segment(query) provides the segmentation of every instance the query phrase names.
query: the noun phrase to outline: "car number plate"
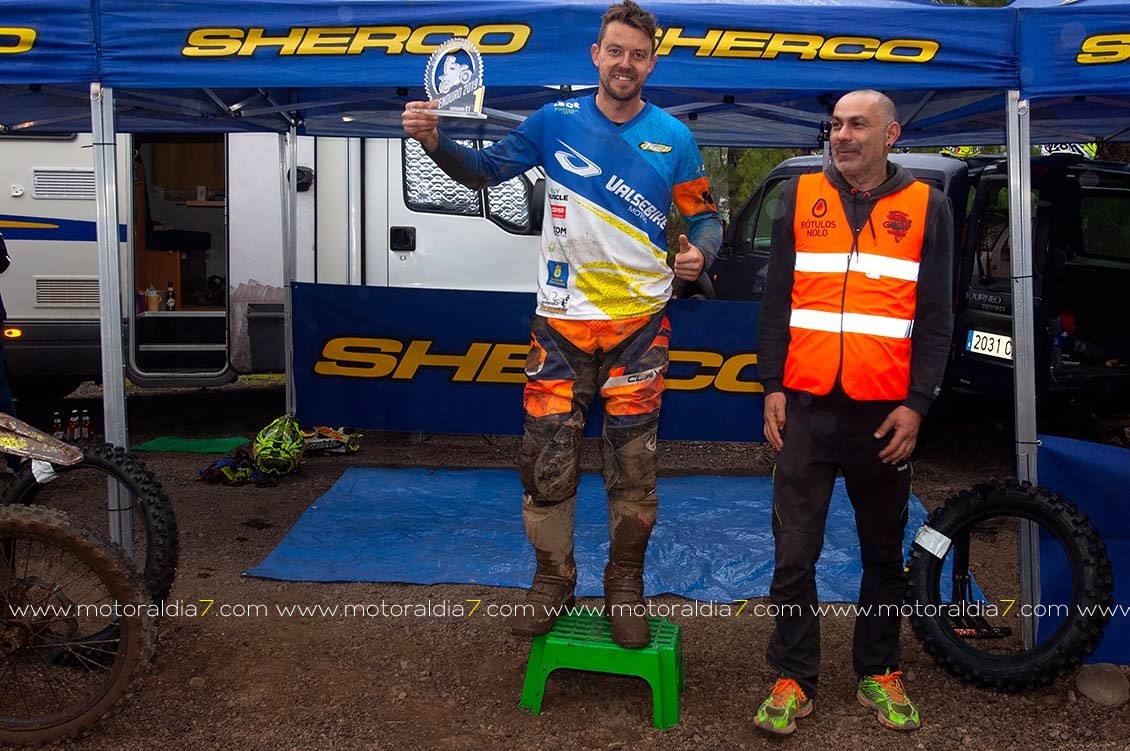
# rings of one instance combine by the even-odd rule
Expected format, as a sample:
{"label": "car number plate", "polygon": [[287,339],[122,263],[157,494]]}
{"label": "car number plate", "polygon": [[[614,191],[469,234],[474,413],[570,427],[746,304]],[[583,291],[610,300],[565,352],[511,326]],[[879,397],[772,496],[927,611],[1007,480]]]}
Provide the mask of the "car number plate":
{"label": "car number plate", "polygon": [[975,330],[969,330],[966,347],[966,351],[1012,361],[1012,337]]}

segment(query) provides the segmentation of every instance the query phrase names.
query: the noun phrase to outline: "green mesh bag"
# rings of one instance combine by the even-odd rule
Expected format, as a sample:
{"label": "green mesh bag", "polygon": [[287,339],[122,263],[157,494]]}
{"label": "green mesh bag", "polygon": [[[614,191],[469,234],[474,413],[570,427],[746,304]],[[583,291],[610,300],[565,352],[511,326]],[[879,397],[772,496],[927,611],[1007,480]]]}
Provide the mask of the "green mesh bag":
{"label": "green mesh bag", "polygon": [[293,415],[287,414],[274,420],[260,431],[253,442],[253,457],[256,467],[265,474],[281,476],[295,472],[302,458],[304,442],[300,427]]}

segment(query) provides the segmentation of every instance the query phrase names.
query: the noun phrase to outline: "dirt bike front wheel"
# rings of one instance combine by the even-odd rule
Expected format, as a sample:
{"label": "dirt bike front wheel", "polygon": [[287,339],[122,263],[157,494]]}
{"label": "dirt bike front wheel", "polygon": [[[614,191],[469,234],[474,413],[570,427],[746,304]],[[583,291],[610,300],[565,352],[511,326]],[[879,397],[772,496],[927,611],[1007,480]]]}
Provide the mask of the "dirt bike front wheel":
{"label": "dirt bike front wheel", "polygon": [[37,504],[62,509],[96,529],[104,528],[107,511],[107,480],[115,480],[126,488],[136,527],[144,529],[144,535],[135,535],[134,558],[141,563],[142,577],[154,601],[160,603],[166,599],[175,579],[179,553],[179,539],[176,521],[169,498],[160,483],[141,461],[121,448],[113,445],[93,443],[79,446],[83,453],[83,461],[69,466],[52,465],[50,473],[39,472],[28,462],[14,478],[0,499],[1,504]]}

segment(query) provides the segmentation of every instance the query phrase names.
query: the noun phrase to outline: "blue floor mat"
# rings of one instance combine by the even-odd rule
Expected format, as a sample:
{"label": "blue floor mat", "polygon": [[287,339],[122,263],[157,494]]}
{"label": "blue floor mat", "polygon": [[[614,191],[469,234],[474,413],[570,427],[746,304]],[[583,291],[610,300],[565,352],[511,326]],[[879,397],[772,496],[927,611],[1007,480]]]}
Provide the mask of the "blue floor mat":
{"label": "blue floor mat", "polygon": [[[534,557],[523,530],[520,512],[521,488],[516,470],[350,469],[319,499],[307,509],[283,540],[249,575],[282,580],[396,582],[424,584],[455,583],[527,587],[533,575]],[[773,569],[773,541],[770,527],[772,480],[767,477],[684,476],[659,479],[659,517],[648,548],[645,587],[646,595],[671,593],[698,600],[727,601],[768,596]],[[836,482],[817,579],[820,601],[856,602],[861,571],[853,511],[841,479]],[[579,571],[577,596],[602,596],[601,578],[608,551],[607,506],[600,475],[584,475],[578,492],[575,554]],[[926,516],[921,503],[911,498],[904,551]]]}

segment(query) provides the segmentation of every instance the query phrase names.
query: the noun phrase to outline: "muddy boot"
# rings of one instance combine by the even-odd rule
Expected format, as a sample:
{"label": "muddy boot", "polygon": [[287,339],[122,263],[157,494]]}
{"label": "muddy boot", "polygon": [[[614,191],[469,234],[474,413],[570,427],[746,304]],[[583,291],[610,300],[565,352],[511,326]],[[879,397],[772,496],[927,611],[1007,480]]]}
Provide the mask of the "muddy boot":
{"label": "muddy boot", "polygon": [[539,562],[538,570],[535,574],[531,588],[527,591],[524,606],[519,608],[511,620],[511,633],[519,636],[534,637],[548,633],[552,628],[556,618],[574,605],[575,574],[571,577],[553,575],[545,572]]}
{"label": "muddy boot", "polygon": [[532,585],[527,592],[525,603],[511,619],[511,632],[516,635],[532,637],[548,633],[559,615],[574,604],[573,596],[577,573],[573,552],[573,522],[575,497],[558,503],[537,502],[527,493],[523,498],[523,518],[528,537],[535,550],[537,566]]}
{"label": "muddy boot", "polygon": [[611,562],[605,567],[604,584],[606,610],[611,621],[611,633],[613,641],[620,646],[627,648],[642,648],[650,643],[650,634],[643,597],[643,568],[627,568]]}

